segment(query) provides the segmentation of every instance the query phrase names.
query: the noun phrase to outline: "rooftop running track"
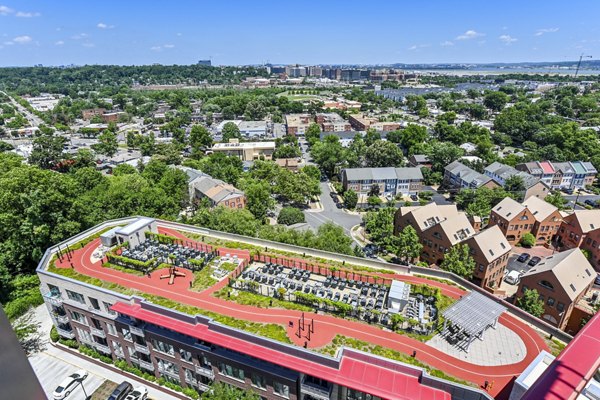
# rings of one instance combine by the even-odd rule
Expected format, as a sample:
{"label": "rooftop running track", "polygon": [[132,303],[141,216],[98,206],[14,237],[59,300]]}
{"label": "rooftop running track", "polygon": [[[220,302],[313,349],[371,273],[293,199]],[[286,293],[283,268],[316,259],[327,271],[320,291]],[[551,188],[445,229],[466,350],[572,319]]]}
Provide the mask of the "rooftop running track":
{"label": "rooftop running track", "polygon": [[[515,377],[519,375],[540,352],[549,349],[541,336],[525,323],[506,313],[500,317],[499,322],[519,335],[525,345],[527,353],[523,360],[514,364],[498,366],[481,366],[457,359],[432,347],[427,344],[400,334],[383,330],[377,327],[328,315],[305,313],[305,319],[314,321],[314,330],[308,343],[308,348],[318,348],[329,344],[336,335],[343,335],[395,350],[409,355],[416,351],[416,359],[434,368],[461,379],[475,383],[483,388],[485,381],[494,383],[489,391],[492,396],[507,397],[505,389]],[[269,309],[245,305],[213,297],[212,294],[222,288],[228,283],[226,278],[203,292],[190,291],[189,287],[195,276],[190,270],[178,269],[186,275],[176,279],[173,285],[168,285],[167,280],[162,280],[158,277],[166,273],[166,269],[152,271],[150,277],[130,274],[112,269],[102,267],[102,261],[92,262],[91,255],[100,244],[100,239],[95,239],[82,248],[72,252],[70,262],[65,258],[55,264],[60,268],[70,268],[71,262],[76,272],[146,293],[163,297],[188,305],[239,319],[262,323],[274,323],[286,327],[289,338],[297,345],[302,346],[307,339],[296,337],[297,329],[288,325],[290,321],[297,322],[301,315],[300,311],[277,309],[273,308]],[[443,294],[456,299],[466,293],[457,287],[434,281],[408,275],[378,274],[384,277],[389,277],[410,283],[424,284],[440,288]],[[194,243],[196,243],[176,230],[159,227],[160,233],[167,234]],[[227,248],[225,252],[249,259],[249,255],[247,251]]]}

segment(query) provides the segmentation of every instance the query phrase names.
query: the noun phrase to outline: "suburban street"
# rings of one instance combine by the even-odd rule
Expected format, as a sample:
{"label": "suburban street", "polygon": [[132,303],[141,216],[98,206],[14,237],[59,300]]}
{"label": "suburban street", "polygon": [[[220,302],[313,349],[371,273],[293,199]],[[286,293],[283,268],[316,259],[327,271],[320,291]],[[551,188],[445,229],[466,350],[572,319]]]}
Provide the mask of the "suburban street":
{"label": "suburban street", "polygon": [[362,219],[360,215],[351,214],[337,208],[335,203],[330,195],[331,191],[327,182],[321,182],[320,185],[322,193],[320,199],[324,210],[306,210],[304,213],[306,217],[306,221],[311,227],[315,229],[327,222],[333,222],[343,227],[344,231],[349,235],[352,227],[361,223]]}
{"label": "suburban street", "polygon": [[6,93],[0,90],[0,94],[1,93],[9,97],[11,102],[16,109],[22,114],[23,114],[33,127],[37,127],[44,122],[36,115],[32,113],[27,109],[18,103],[17,103],[15,99],[10,96]]}

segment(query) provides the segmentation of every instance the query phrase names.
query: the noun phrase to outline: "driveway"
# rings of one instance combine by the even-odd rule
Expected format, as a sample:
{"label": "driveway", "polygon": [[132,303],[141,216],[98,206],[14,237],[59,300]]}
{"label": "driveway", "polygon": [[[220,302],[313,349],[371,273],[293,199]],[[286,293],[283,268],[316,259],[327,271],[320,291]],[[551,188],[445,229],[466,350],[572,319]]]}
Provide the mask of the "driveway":
{"label": "driveway", "polygon": [[328,222],[333,222],[343,228],[346,234],[350,236],[351,230],[352,227],[361,223],[363,218],[359,215],[351,214],[337,208],[330,194],[331,191],[327,182],[321,182],[320,185],[322,192],[320,198],[323,210],[319,211],[304,211],[306,221],[312,228],[316,230],[322,225]]}

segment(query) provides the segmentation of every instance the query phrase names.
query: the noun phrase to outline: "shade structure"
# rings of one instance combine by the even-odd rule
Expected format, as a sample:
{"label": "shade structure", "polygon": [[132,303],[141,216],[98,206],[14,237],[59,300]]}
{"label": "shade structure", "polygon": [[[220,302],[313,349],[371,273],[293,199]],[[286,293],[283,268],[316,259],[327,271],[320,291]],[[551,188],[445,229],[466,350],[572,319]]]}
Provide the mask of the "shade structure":
{"label": "shade structure", "polygon": [[480,334],[490,326],[494,326],[499,317],[506,309],[505,307],[491,299],[477,292],[471,292],[446,309],[442,314],[446,321],[459,328],[464,332],[471,336],[476,336]]}

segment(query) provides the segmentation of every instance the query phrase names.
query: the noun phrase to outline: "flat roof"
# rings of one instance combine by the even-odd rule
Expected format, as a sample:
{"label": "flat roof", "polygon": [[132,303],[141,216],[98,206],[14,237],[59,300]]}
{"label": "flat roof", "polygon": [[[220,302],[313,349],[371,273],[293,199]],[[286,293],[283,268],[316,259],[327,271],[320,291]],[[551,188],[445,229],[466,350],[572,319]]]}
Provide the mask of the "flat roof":
{"label": "flat roof", "polygon": [[459,326],[470,335],[475,335],[481,332],[494,323],[507,308],[503,306],[477,292],[471,292],[452,305],[442,313],[444,318]]}
{"label": "flat roof", "polygon": [[132,223],[124,227],[119,228],[115,233],[126,235],[129,235],[155,222],[155,219],[147,218],[140,218],[138,219]]}
{"label": "flat roof", "polygon": [[251,142],[229,143],[217,143],[213,145],[213,150],[241,149],[242,148],[275,148],[276,144],[275,142],[270,141],[268,142]]}

